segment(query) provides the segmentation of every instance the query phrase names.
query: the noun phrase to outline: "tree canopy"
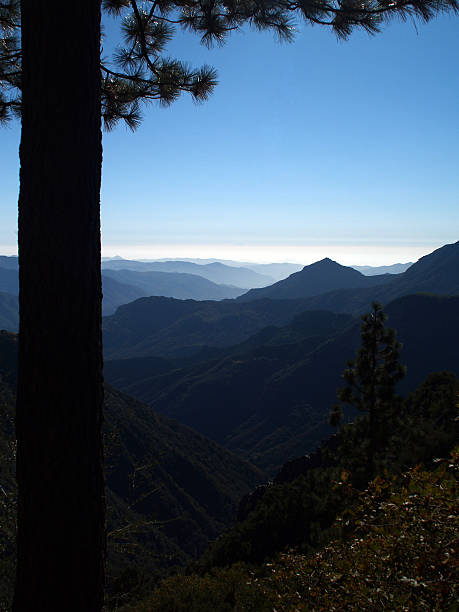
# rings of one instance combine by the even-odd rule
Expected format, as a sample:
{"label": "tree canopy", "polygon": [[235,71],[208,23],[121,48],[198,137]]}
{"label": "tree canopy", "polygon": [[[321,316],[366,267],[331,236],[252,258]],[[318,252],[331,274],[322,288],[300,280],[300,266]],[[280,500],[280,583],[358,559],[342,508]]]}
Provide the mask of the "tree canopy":
{"label": "tree canopy", "polygon": [[[197,34],[205,46],[222,45],[230,33],[247,23],[257,30],[272,30],[280,40],[291,41],[301,23],[330,27],[339,39],[347,39],[355,29],[362,29],[371,34],[379,32],[384,23],[395,17],[403,19],[416,18],[426,22],[441,12],[457,12],[459,8],[458,0],[170,0],[148,0],[141,3],[136,0],[103,0],[104,13],[120,20],[122,40],[110,57],[105,56],[102,39],[101,62],[102,94],[102,115],[106,129],[112,129],[121,119],[133,130],[141,123],[141,104],[157,100],[163,105],[169,105],[184,92],[190,93],[195,100],[202,101],[208,98],[217,83],[217,73],[212,67],[205,65],[194,69],[184,61],[170,57],[167,53],[167,45],[173,38],[177,28]],[[0,4],[0,123],[20,115],[21,92],[20,0],[3,0]]]}
{"label": "tree canopy", "polygon": [[[361,345],[354,360],[349,360],[343,374],[346,386],[338,390],[338,398],[343,404],[348,405],[366,414],[366,425],[368,429],[368,470],[374,474],[374,460],[375,454],[385,442],[393,421],[400,407],[400,399],[396,394],[396,386],[406,373],[406,369],[399,361],[400,352],[402,345],[397,341],[395,329],[385,327],[386,316],[380,304],[373,302],[371,311],[362,316],[361,337]],[[338,425],[341,419],[342,413],[340,406],[335,406],[330,413],[329,422],[332,426]]]}
{"label": "tree canopy", "polygon": [[[301,0],[289,2],[285,0],[149,0],[141,4],[134,0],[104,0],[103,11],[120,19],[124,42],[107,60],[100,48],[100,2],[63,3],[59,0],[0,0],[0,121],[5,122],[17,115],[21,120],[19,223],[20,323],[17,408],[18,562],[14,610],[102,610],[103,601],[104,565],[104,487],[102,468],[102,374],[100,241],[101,115],[108,130],[123,119],[132,130],[140,124],[140,105],[155,100],[168,106],[184,91],[204,101],[217,83],[215,70],[206,66],[196,69],[167,55],[167,45],[177,27],[199,34],[204,45],[222,44],[229,33],[247,23],[257,29],[271,29],[282,39],[290,39],[299,20],[332,28],[339,37],[346,38],[356,27],[376,33],[384,21],[394,16],[429,19],[441,11],[459,11],[458,0]],[[70,17],[62,10],[68,6]]]}

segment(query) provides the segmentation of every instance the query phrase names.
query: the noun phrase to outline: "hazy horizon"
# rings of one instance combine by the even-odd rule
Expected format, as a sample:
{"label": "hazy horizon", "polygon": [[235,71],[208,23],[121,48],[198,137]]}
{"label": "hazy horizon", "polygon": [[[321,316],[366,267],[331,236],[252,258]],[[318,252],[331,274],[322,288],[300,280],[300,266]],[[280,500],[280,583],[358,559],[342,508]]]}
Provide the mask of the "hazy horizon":
{"label": "hazy horizon", "polygon": [[401,263],[413,262],[443,245],[415,246],[332,245],[228,245],[200,244],[202,245],[124,245],[108,246],[102,249],[102,257],[112,257],[119,256],[125,259],[178,259],[182,258],[191,259],[209,259],[228,260],[243,263],[293,263],[307,265],[324,258],[328,257],[343,265],[375,266],[390,265]]}
{"label": "hazy horizon", "polygon": [[[452,77],[451,59],[459,50],[455,16],[442,14],[428,24],[391,22],[374,38],[356,31],[347,42],[338,42],[332,33],[322,28],[301,27],[293,44],[278,45],[271,34],[250,32],[247,28],[231,37],[225,47],[208,50],[191,34],[178,34],[170,44],[170,53],[197,66],[209,62],[219,71],[219,85],[207,103],[197,106],[185,95],[168,109],[147,108],[141,128],[133,135],[122,126],[103,136],[104,157],[101,194],[103,255],[137,259],[194,258],[230,259],[235,261],[311,263],[327,256],[345,265],[386,265],[414,261],[441,246],[459,239],[459,149],[456,136],[459,117],[457,112],[458,80]],[[8,255],[17,252],[17,217],[19,124],[13,122],[1,133],[2,203],[0,210],[0,250]],[[107,42],[120,40],[113,22],[106,21]]]}
{"label": "hazy horizon", "polygon": [[[118,256],[124,259],[144,260],[191,259],[214,260],[223,260],[241,263],[290,263],[308,265],[327,257],[345,266],[386,266],[402,263],[414,262],[445,244],[436,243],[427,245],[345,245],[341,244],[289,245],[276,244],[272,245],[190,244],[125,245],[121,244],[102,246],[102,257],[111,258]],[[0,255],[17,255],[17,249],[3,245],[0,249]]]}

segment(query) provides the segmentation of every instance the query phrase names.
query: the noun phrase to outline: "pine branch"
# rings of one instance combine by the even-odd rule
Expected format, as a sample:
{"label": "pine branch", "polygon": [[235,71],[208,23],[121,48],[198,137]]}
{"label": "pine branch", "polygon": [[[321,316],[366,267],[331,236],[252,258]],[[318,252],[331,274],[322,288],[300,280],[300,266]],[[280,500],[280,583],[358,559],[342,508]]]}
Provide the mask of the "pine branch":
{"label": "pine branch", "polygon": [[[161,105],[168,106],[183,93],[189,93],[197,103],[208,98],[217,84],[216,71],[208,66],[192,69],[185,62],[165,56],[165,49],[174,36],[176,26],[199,35],[204,46],[222,45],[230,33],[246,24],[258,30],[272,30],[280,40],[292,41],[298,21],[331,28],[339,38],[347,39],[357,27],[371,34],[379,32],[382,24],[395,17],[402,19],[413,18],[428,21],[441,12],[459,13],[459,0],[147,0],[141,7],[136,0],[103,0],[103,11],[122,20],[121,28],[126,44],[114,52],[111,65],[101,57],[102,89],[102,111],[106,128],[111,129],[122,119],[130,129],[135,129],[141,122],[140,104],[157,100]],[[0,121],[4,122],[16,115],[20,107],[21,53],[19,37],[20,23],[20,0],[0,0]]]}

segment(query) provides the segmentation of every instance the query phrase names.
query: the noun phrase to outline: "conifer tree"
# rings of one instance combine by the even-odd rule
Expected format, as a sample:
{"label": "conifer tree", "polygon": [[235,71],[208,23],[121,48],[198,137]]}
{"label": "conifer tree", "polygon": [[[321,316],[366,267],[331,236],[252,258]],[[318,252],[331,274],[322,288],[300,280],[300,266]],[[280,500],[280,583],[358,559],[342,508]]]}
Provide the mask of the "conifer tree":
{"label": "conifer tree", "polygon": [[[395,17],[403,19],[416,18],[426,22],[442,12],[457,12],[459,8],[458,0],[205,0],[147,0],[141,3],[136,0],[102,0],[103,12],[120,19],[122,40],[110,59],[104,55],[102,38],[102,54],[100,58],[102,115],[105,127],[110,130],[122,119],[133,130],[141,124],[141,105],[156,100],[167,107],[184,92],[190,93],[195,100],[202,101],[209,96],[217,82],[215,70],[208,66],[192,69],[183,61],[168,57],[165,49],[178,28],[197,33],[204,45],[222,44],[233,31],[248,23],[257,30],[272,29],[280,40],[292,41],[299,22],[331,28],[338,38],[347,39],[355,29],[362,29],[371,34],[379,32],[384,23]],[[21,115],[21,83],[20,0],[0,0],[0,123]],[[67,19],[65,27],[71,26]]]}
{"label": "conifer tree", "polygon": [[[216,73],[209,66],[191,70],[183,61],[168,58],[165,48],[177,26],[198,34],[205,45],[223,42],[232,31],[249,22],[255,29],[272,29],[282,39],[291,40],[296,19],[332,28],[339,37],[347,38],[356,27],[375,33],[387,18],[415,16],[427,21],[440,11],[458,11],[458,0],[221,0],[149,0],[141,4],[134,0],[84,0],[65,4],[59,0],[0,0],[0,122],[19,114],[22,120],[19,213],[20,325],[17,415],[19,508],[18,513],[18,568],[14,609],[18,611],[36,610],[99,611],[103,600],[104,509],[101,436],[103,391],[102,384],[100,232],[99,197],[102,156],[101,118],[109,129],[122,119],[133,129],[140,125],[140,103],[156,101],[169,106],[182,92],[188,92],[197,100],[205,100],[216,84]],[[123,43],[109,62],[100,53],[100,9],[122,19]]]}
{"label": "conifer tree", "polygon": [[[400,406],[400,400],[396,394],[396,385],[405,375],[405,367],[400,364],[399,359],[402,346],[397,340],[395,330],[385,327],[386,316],[380,304],[373,302],[371,312],[362,316],[361,337],[361,344],[355,359],[348,361],[347,366],[342,375],[347,385],[338,391],[338,398],[342,403],[347,404],[364,413],[368,420],[368,466],[370,474],[375,472],[375,455],[381,447],[385,440],[385,434],[391,421],[396,417],[397,411]],[[335,425],[339,422],[340,407],[336,406],[332,411],[330,417],[330,424]]]}

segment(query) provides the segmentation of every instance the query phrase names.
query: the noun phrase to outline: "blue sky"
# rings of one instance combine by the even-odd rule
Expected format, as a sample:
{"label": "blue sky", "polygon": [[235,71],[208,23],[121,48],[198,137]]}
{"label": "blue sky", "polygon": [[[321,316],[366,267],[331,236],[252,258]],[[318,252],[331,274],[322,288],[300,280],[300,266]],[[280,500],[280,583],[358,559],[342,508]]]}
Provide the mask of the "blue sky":
{"label": "blue sky", "polygon": [[[301,28],[293,44],[277,44],[272,34],[246,30],[232,36],[224,47],[207,50],[191,35],[177,37],[170,46],[170,54],[194,65],[209,63],[218,70],[220,83],[209,101],[198,106],[185,96],[167,110],[154,105],[145,108],[143,125],[133,134],[123,126],[104,136],[104,154],[102,200],[102,233],[104,256],[119,254],[126,257],[215,257],[257,261],[296,261],[307,264],[326,255],[346,264],[379,264],[413,260],[443,244],[459,240],[459,98],[457,17],[442,16],[428,24],[391,22],[375,37],[356,32],[348,42],[337,41],[333,33],[317,26]],[[2,131],[0,153],[2,172],[2,205],[0,213],[0,253],[15,253],[18,179],[18,125]],[[113,41],[113,28],[108,24],[107,32]]]}

